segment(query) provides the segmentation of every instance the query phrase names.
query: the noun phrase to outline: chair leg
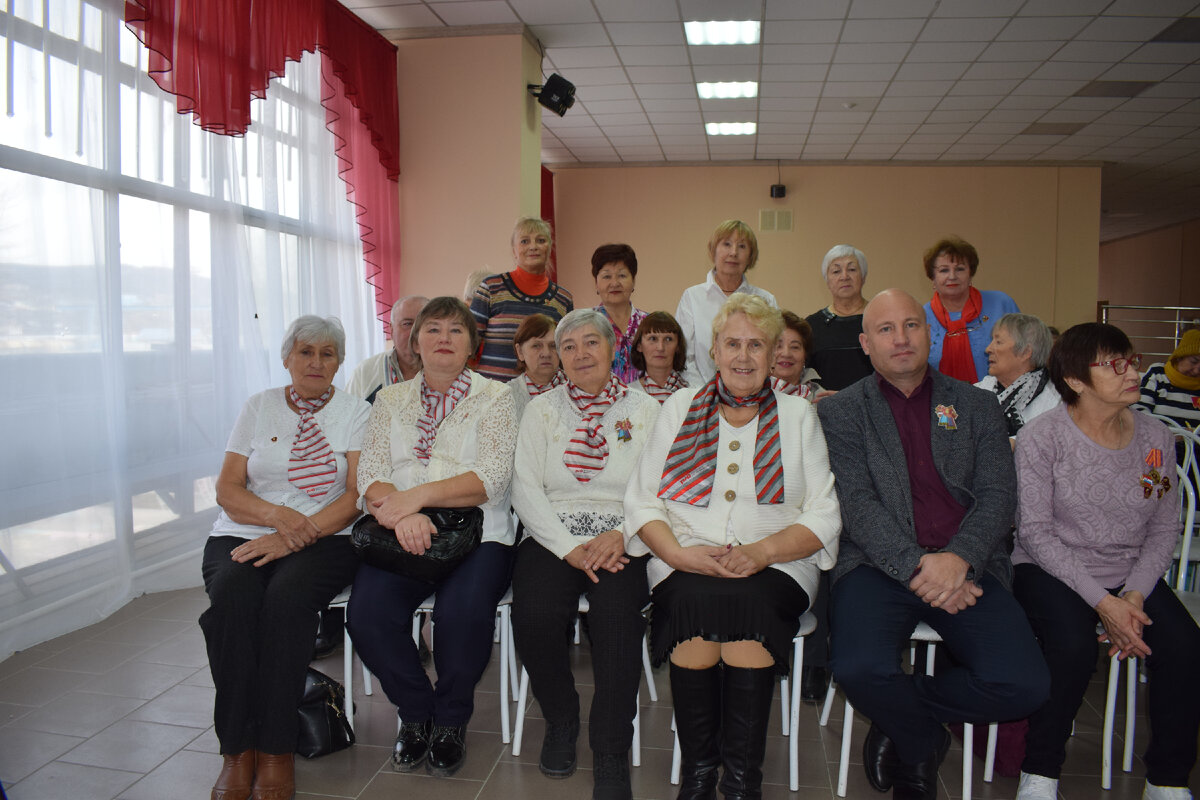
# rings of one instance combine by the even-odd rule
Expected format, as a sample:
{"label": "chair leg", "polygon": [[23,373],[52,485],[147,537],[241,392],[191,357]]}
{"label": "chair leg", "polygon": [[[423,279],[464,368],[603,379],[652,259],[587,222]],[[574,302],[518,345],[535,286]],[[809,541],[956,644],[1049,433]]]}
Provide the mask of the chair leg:
{"label": "chair leg", "polygon": [[780,691],[779,695],[780,701],[781,735],[785,737],[789,735],[789,728],[790,710],[788,700],[790,696],[789,686],[790,682],[788,677],[785,676],[780,679]]}
{"label": "chair leg", "polygon": [[343,673],[345,688],[346,707],[345,711],[350,728],[354,730],[354,711],[353,688],[354,684],[353,665],[353,647],[348,631],[344,635]]}
{"label": "chair leg", "polygon": [[1126,713],[1125,736],[1123,763],[1123,771],[1127,773],[1132,771],[1135,725],[1136,703],[1139,669],[1139,663],[1137,657],[1130,657],[1127,661],[1126,670],[1127,674],[1126,689]]}
{"label": "chair leg", "polygon": [[644,636],[642,642],[642,662],[647,684],[649,696],[652,702],[658,702],[658,694],[652,670],[652,666],[648,646],[648,638]]}
{"label": "chair leg", "polygon": [[831,679],[828,686],[819,721],[820,726],[824,727],[827,726],[836,690],[836,683]]}
{"label": "chair leg", "polygon": [[633,733],[631,758],[633,767],[639,767],[641,764],[641,746],[640,723],[640,690],[635,700],[635,716],[633,720]]}
{"label": "chair leg", "polygon": [[1115,656],[1111,656],[1110,661],[1109,675],[1107,685],[1104,725],[1102,737],[1102,788],[1106,790],[1111,789],[1112,783],[1112,742],[1114,723],[1116,697],[1121,661]]}
{"label": "chair leg", "polygon": [[519,756],[521,752],[524,724],[527,711],[526,702],[528,697],[529,675],[523,666],[520,671],[519,690],[517,696],[516,718],[512,738],[512,753],[514,757]]}
{"label": "chair leg", "polygon": [[846,797],[847,792],[848,774],[850,755],[851,739],[854,711],[848,697],[845,701],[844,719],[843,724],[837,793],[838,797]]}
{"label": "chair leg", "polygon": [[[803,664],[804,636],[796,636],[793,642],[793,667],[790,693],[788,697],[790,707],[788,711],[790,736],[788,741],[789,755],[789,789],[794,792],[799,790],[798,744],[798,733],[801,679]],[[785,689],[781,694],[789,694]]]}
{"label": "chair leg", "polygon": [[974,727],[972,723],[964,723],[963,740],[962,794],[963,800],[971,800],[972,794]]}
{"label": "chair leg", "polygon": [[[677,730],[674,735],[670,781],[671,785],[679,785],[681,773],[681,748]],[[672,730],[676,729],[674,716],[672,716]]]}
{"label": "chair leg", "polygon": [[991,723],[989,727],[987,750],[985,762],[984,782],[989,783],[993,782],[996,749],[998,732],[998,723]]}
{"label": "chair leg", "polygon": [[510,695],[509,655],[513,648],[511,636],[510,606],[506,605],[497,606],[496,626],[500,636],[500,660],[501,664],[500,685],[501,724],[502,744],[508,744],[511,740],[511,732],[510,709],[509,705]]}

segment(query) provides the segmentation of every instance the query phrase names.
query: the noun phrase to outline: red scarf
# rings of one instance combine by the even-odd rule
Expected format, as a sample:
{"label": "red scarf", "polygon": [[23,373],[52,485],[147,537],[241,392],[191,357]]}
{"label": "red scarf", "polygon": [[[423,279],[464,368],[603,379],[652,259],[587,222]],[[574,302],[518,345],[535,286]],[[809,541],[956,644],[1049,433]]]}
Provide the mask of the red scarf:
{"label": "red scarf", "polygon": [[422,465],[428,465],[436,438],[437,430],[443,419],[451,413],[460,401],[468,395],[471,382],[471,372],[465,368],[456,378],[444,394],[430,388],[422,375],[421,395],[422,413],[416,422],[418,437],[414,447],[414,453]]}
{"label": "red scarf", "polygon": [[334,391],[332,387],[317,398],[308,401],[300,396],[293,387],[288,387],[288,396],[300,412],[297,429],[289,459],[288,478],[291,483],[312,498],[316,499],[324,496],[332,486],[336,477],[337,469],[335,457],[315,415],[330,399]]}
{"label": "red scarf", "polygon": [[951,377],[974,384],[978,379],[967,328],[967,324],[980,316],[982,304],[982,295],[975,287],[969,287],[969,297],[958,320],[951,320],[942,302],[939,294],[935,292],[931,302],[931,307],[935,317],[946,331],[943,342],[941,359],[937,370]]}

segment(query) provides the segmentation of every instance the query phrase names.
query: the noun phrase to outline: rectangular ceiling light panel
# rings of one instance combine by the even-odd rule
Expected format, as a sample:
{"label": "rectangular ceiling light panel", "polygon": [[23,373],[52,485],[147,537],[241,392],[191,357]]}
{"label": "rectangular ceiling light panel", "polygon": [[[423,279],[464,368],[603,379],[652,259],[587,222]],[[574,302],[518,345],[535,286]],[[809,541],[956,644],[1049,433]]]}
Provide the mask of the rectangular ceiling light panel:
{"label": "rectangular ceiling light panel", "polygon": [[705,127],[707,134],[711,136],[740,135],[754,135],[756,132],[756,123],[752,122],[708,122]]}
{"label": "rectangular ceiling light panel", "polygon": [[757,21],[688,21],[684,23],[687,40],[690,45],[716,45],[757,44],[760,40],[761,23]]}
{"label": "rectangular ceiling light panel", "polygon": [[697,83],[697,89],[699,96],[703,99],[720,99],[753,98],[758,94],[758,82],[748,81],[746,82],[731,82]]}

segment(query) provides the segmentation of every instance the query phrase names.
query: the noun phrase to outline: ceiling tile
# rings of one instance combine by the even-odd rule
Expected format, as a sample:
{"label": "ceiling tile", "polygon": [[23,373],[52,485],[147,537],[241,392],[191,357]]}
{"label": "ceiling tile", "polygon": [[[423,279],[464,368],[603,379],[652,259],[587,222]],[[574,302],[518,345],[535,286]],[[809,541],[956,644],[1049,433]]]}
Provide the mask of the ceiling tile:
{"label": "ceiling tile", "polygon": [[764,44],[823,44],[839,41],[843,22],[838,21],[825,21],[803,22],[779,21],[763,27],[762,40]]}
{"label": "ceiling tile", "polygon": [[838,64],[863,64],[886,63],[897,64],[904,60],[910,46],[906,43],[894,44],[842,44],[838,46],[834,60]]}
{"label": "ceiling tile", "polygon": [[795,125],[806,126],[812,122],[815,112],[760,111],[758,117],[760,122],[789,123]]}
{"label": "ceiling tile", "polygon": [[963,135],[970,131],[973,127],[972,123],[941,123],[927,122],[919,128],[918,133],[927,134],[953,134],[957,136]]}
{"label": "ceiling tile", "polygon": [[[671,136],[698,135],[703,135],[703,119],[699,113],[673,121],[660,122],[654,113],[647,114],[653,123],[654,131],[661,137]],[[683,124],[684,120],[688,124]]]}
{"label": "ceiling tile", "polygon": [[991,95],[1002,96],[1008,94],[1020,83],[1014,80],[983,80],[975,81],[959,80],[949,93],[953,95]]}
{"label": "ceiling tile", "polygon": [[535,26],[531,26],[531,30],[544,47],[574,47],[610,45],[611,43],[603,25],[598,24],[578,24]]}
{"label": "ceiling tile", "polygon": [[774,82],[819,82],[825,80],[828,68],[826,65],[794,64],[796,65],[764,64],[761,71],[761,79],[763,83]]}
{"label": "ceiling tile", "polygon": [[908,64],[924,62],[969,62],[975,60],[988,45],[984,42],[918,42],[913,44],[906,60]]}
{"label": "ceiling tile", "polygon": [[1051,96],[1025,95],[1010,95],[995,106],[1000,109],[1020,109],[1046,111],[1057,107],[1061,100],[1061,97]]}
{"label": "ceiling tile", "polygon": [[1180,17],[1196,11],[1196,0],[1117,0],[1103,10],[1106,15],[1151,16]]}
{"label": "ceiling tile", "polygon": [[817,98],[767,98],[759,97],[759,108],[763,111],[769,110],[774,111],[809,111],[816,110],[818,102]]}
{"label": "ceiling tile", "polygon": [[685,66],[689,65],[687,46],[622,46],[615,48],[622,63],[628,66]]}
{"label": "ceiling tile", "polygon": [[481,25],[511,23],[520,21],[507,3],[502,0],[475,0],[468,2],[429,3],[431,9],[449,25]]}
{"label": "ceiling tile", "polygon": [[1056,41],[1045,41],[1041,42],[993,42],[980,57],[980,61],[1028,61],[1035,60],[1039,61],[1049,58],[1063,43]]}
{"label": "ceiling tile", "polygon": [[691,113],[698,114],[698,103],[697,99],[643,98],[643,106],[648,112],[661,113]]}
{"label": "ceiling tile", "polygon": [[806,136],[802,134],[768,134],[758,133],[757,139],[760,146],[764,144],[781,145],[801,145],[806,141]]}
{"label": "ceiling tile", "polygon": [[626,161],[649,160],[657,161],[662,159],[662,153],[658,146],[650,147],[618,147],[618,152],[622,159]]}
{"label": "ceiling tile", "polygon": [[848,20],[842,29],[841,41],[849,43],[898,42],[910,42],[921,31],[924,21],[919,19],[875,19],[871,20]]}
{"label": "ceiling tile", "polygon": [[893,81],[888,88],[887,95],[892,97],[915,96],[944,96],[954,84],[954,81]]}
{"label": "ceiling tile", "polygon": [[877,107],[880,98],[876,97],[849,96],[843,97],[836,97],[827,94],[816,103],[816,109],[822,111],[837,111],[841,110],[872,111]]}
{"label": "ceiling tile", "polygon": [[586,23],[599,20],[589,0],[508,0],[509,4],[516,12],[526,25],[545,24]]}
{"label": "ceiling tile", "polygon": [[356,8],[353,12],[369,25],[379,30],[419,27],[439,27],[446,24],[425,5],[391,5],[371,8]]}
{"label": "ceiling tile", "polygon": [[890,80],[896,72],[898,65],[894,63],[886,64],[841,64],[835,62],[829,69],[826,80],[831,82],[840,81],[879,81],[886,82]]}
{"label": "ceiling tile", "polygon": [[865,127],[863,137],[877,133],[890,139],[897,137],[905,137],[917,130],[918,124],[877,123],[873,122]]}
{"label": "ceiling tile", "polygon": [[946,145],[953,144],[961,138],[958,134],[936,134],[916,133],[909,138],[906,144],[929,144]]}
{"label": "ceiling tile", "polygon": [[[587,100],[592,101],[637,99],[632,84],[619,84],[596,86],[588,86],[587,91]],[[544,108],[544,114],[548,113],[557,118],[557,115]]]}
{"label": "ceiling tile", "polygon": [[934,17],[984,17],[1007,16],[1014,14],[1025,0],[942,0],[934,13]]}
{"label": "ceiling tile", "polygon": [[947,145],[943,144],[905,144],[898,153],[901,155],[906,155],[911,156],[915,155],[928,156],[935,156],[940,154],[946,149]]}
{"label": "ceiling tile", "polygon": [[609,23],[605,26],[613,43],[617,45],[680,45],[686,43],[683,26],[680,22],[651,22],[649,23]]}
{"label": "ceiling tile", "polygon": [[938,97],[889,97],[882,98],[878,106],[879,111],[931,111],[936,107],[939,101]]}
{"label": "ceiling tile", "polygon": [[1018,133],[1026,127],[1024,123],[994,122],[989,122],[983,121],[972,127],[971,134],[1003,134],[1011,136]]}
{"label": "ceiling tile", "polygon": [[1101,75],[1101,80],[1157,81],[1164,80],[1180,70],[1177,64],[1138,64],[1126,62],[1115,66]]}
{"label": "ceiling tile", "polygon": [[707,136],[702,127],[698,127],[695,133],[688,135],[664,135],[659,137],[659,143],[661,147],[665,148],[680,146],[707,147]]}
{"label": "ceiling tile", "polygon": [[928,116],[928,110],[920,109],[880,109],[874,113],[871,120],[872,124],[908,124],[921,123]]}
{"label": "ceiling tile", "polygon": [[946,96],[938,105],[939,110],[955,109],[962,110],[989,110],[996,105],[997,99],[993,97],[981,96]]}
{"label": "ceiling tile", "polygon": [[1143,45],[1125,59],[1129,62],[1143,62],[1165,64],[1190,64],[1200,59],[1200,43],[1165,43],[1151,42]]}
{"label": "ceiling tile", "polygon": [[973,131],[962,136],[959,141],[962,145],[990,146],[994,147],[1006,143],[1011,140],[1012,136],[1007,134],[985,133],[973,132],[979,128],[978,124]]}
{"label": "ceiling tile", "polygon": [[757,130],[758,134],[777,134],[796,135],[803,130],[803,126],[798,126],[793,123],[764,122],[759,124]]}
{"label": "ceiling tile", "polygon": [[790,97],[805,98],[820,97],[823,86],[821,82],[764,82],[759,85],[759,97],[767,97],[786,98]]}
{"label": "ceiling tile", "polygon": [[1170,77],[1171,81],[1200,82],[1200,65],[1195,65],[1186,67]]}
{"label": "ceiling tile", "polygon": [[850,4],[850,0],[805,0],[805,2],[796,2],[796,0],[767,0],[765,19],[770,20],[825,19],[841,19],[845,17]]}
{"label": "ceiling tile", "polygon": [[984,117],[983,122],[989,123],[998,122],[1008,122],[1029,124],[1035,121],[1042,115],[1042,111],[1038,110],[1008,109],[996,109],[991,111]]}
{"label": "ceiling tile", "polygon": [[952,109],[940,109],[930,112],[928,119],[929,123],[969,123],[973,124],[981,120],[987,112],[983,110],[973,109],[956,110]]}
{"label": "ceiling tile", "polygon": [[[742,82],[757,81],[761,79],[758,65],[727,65],[723,66],[693,66],[692,73],[696,82],[725,82],[729,81]],[[657,68],[661,69],[676,69],[674,68]]]}
{"label": "ceiling tile", "polygon": [[686,83],[637,84],[636,89],[638,96],[644,99],[690,99],[698,103],[697,91],[694,83],[688,82]]}
{"label": "ceiling tile", "polygon": [[595,7],[606,22],[674,21],[678,18],[676,10],[672,4],[648,2],[644,0],[594,0]]}
{"label": "ceiling tile", "polygon": [[1114,63],[1123,59],[1139,47],[1138,43],[1132,42],[1069,41],[1051,58],[1055,61],[1101,62]]}
{"label": "ceiling tile", "polygon": [[752,115],[758,111],[759,107],[757,98],[739,98],[735,99],[722,99],[700,100],[701,111],[719,111],[740,112]]}
{"label": "ceiling tile", "polygon": [[898,143],[890,145],[874,145],[856,144],[849,153],[849,157],[853,159],[871,160],[874,159],[888,159],[895,153],[898,148]]}
{"label": "ceiling tile", "polygon": [[837,98],[856,98],[860,97],[871,98],[879,98],[887,89],[889,85],[885,82],[826,82],[822,97]]}
{"label": "ceiling tile", "polygon": [[1018,41],[1069,40],[1088,24],[1088,17],[1017,17],[1010,20],[997,37],[997,41]]}
{"label": "ceiling tile", "polygon": [[1099,14],[1112,0],[1030,0],[1022,6],[1018,13],[1023,16],[1088,16]]}
{"label": "ceiling tile", "polygon": [[[985,42],[993,40],[1008,21],[1004,18],[948,18],[946,19],[931,19],[920,33],[919,42]],[[911,40],[911,36],[901,40]]]}
{"label": "ceiling tile", "polygon": [[[601,115],[592,115],[603,130],[607,133],[618,127],[641,126],[645,129],[641,132],[648,134],[652,133],[646,114],[640,111],[635,113],[609,113]],[[622,131],[627,134],[631,134],[635,131]]]}
{"label": "ceiling tile", "polygon": [[918,17],[923,18],[928,17],[937,5],[936,0],[853,0],[848,14],[851,19],[859,18],[876,19],[881,17],[900,18]]}
{"label": "ceiling tile", "polygon": [[852,110],[854,111],[821,111],[815,112],[814,122],[827,124],[838,123],[864,125],[871,118],[871,112]]}
{"label": "ceiling tile", "polygon": [[636,99],[628,100],[597,100],[583,99],[582,104],[584,109],[595,117],[606,114],[619,113],[642,113],[641,103]]}
{"label": "ceiling tile", "polygon": [[1036,79],[1059,80],[1074,80],[1091,81],[1098,77],[1108,66],[1107,64],[1092,62],[1078,62],[1050,61],[1045,63],[1033,73],[1032,77]]}
{"label": "ceiling tile", "polygon": [[803,158],[822,159],[842,159],[848,154],[849,146],[831,145],[806,145],[803,152]]}
{"label": "ceiling tile", "polygon": [[963,76],[964,79],[971,80],[1005,79],[1010,78],[1023,79],[1029,76],[1041,63],[1040,61],[987,61],[973,64]]}
{"label": "ceiling tile", "polygon": [[[586,68],[574,69],[570,71],[569,80],[580,88],[591,85],[620,84],[628,82],[624,69],[617,67],[597,67],[595,68]],[[576,95],[581,99],[585,99],[587,93],[579,90]]]}
{"label": "ceiling tile", "polygon": [[931,62],[929,63],[906,63],[902,65],[895,76],[895,81],[910,81],[955,80],[962,76],[970,64],[959,62]]}
{"label": "ceiling tile", "polygon": [[1144,112],[1122,111],[1118,110],[1109,112],[1100,117],[1097,121],[1102,124],[1109,124],[1120,125],[1124,124],[1142,126],[1151,124],[1163,115],[1156,112]]}
{"label": "ceiling tile", "polygon": [[1182,98],[1162,98],[1148,97],[1143,94],[1128,100],[1120,106],[1118,110],[1154,111],[1165,113],[1174,111],[1181,107],[1184,102]]}
{"label": "ceiling tile", "polygon": [[1087,85],[1086,81],[1031,80],[1022,82],[1012,93],[1020,95],[1037,95],[1064,98],[1069,97]]}
{"label": "ceiling tile", "polygon": [[[662,66],[658,67],[631,67],[626,68],[629,77],[635,84],[664,83],[676,84],[693,82],[693,74],[691,69],[687,67]],[[691,92],[695,93],[694,85]]]}
{"label": "ceiling tile", "polygon": [[612,144],[619,149],[627,147],[654,146],[657,150],[657,138],[653,135],[610,135],[609,138]]}
{"label": "ceiling tile", "polygon": [[1077,38],[1083,40],[1118,41],[1145,41],[1151,39],[1168,25],[1169,21],[1161,18],[1143,17],[1101,17],[1092,21],[1078,34]]}
{"label": "ceiling tile", "polygon": [[578,67],[607,67],[620,65],[616,51],[611,47],[586,47],[582,48],[550,48],[546,49],[546,55],[558,69],[570,69]]}
{"label": "ceiling tile", "polygon": [[795,45],[769,44],[763,46],[763,62],[773,64],[777,63],[786,64],[828,64],[832,59],[837,45],[831,44],[801,44]]}
{"label": "ceiling tile", "polygon": [[731,112],[710,111],[706,112],[702,112],[704,122],[751,122],[756,121],[754,115],[743,112]]}
{"label": "ceiling tile", "polygon": [[695,65],[725,65],[732,64],[743,65],[747,64],[758,65],[761,60],[761,50],[759,45],[733,45],[729,46],[691,46],[687,47],[691,62]]}

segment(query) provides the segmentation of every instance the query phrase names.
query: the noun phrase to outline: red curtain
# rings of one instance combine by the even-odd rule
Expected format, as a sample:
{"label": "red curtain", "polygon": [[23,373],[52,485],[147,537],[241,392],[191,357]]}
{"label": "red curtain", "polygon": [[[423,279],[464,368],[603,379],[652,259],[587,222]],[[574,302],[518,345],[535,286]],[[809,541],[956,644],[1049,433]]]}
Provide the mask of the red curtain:
{"label": "red curtain", "polygon": [[553,173],[542,164],[541,169],[541,218],[549,224],[553,235],[552,247],[548,267],[548,275],[550,279],[557,282],[556,251],[556,244],[558,237],[558,232],[554,223],[554,192]]}
{"label": "red curtain", "polygon": [[251,99],[263,97],[270,79],[283,75],[287,60],[299,61],[304,51],[322,53],[322,103],[326,110],[326,124],[335,137],[339,171],[356,210],[368,281],[375,287],[377,315],[387,323],[392,302],[397,298],[399,259],[398,224],[399,127],[395,47],[335,0],[126,0],[125,23],[150,51],[148,72],[160,87],[176,96],[179,113],[192,113],[202,129],[226,135],[243,135],[250,124]]}

